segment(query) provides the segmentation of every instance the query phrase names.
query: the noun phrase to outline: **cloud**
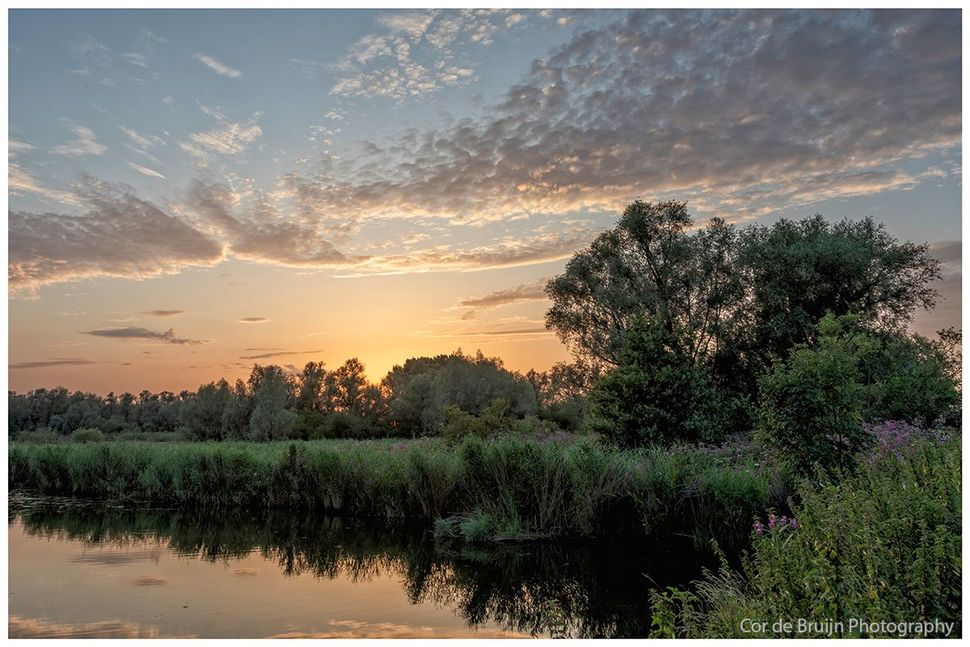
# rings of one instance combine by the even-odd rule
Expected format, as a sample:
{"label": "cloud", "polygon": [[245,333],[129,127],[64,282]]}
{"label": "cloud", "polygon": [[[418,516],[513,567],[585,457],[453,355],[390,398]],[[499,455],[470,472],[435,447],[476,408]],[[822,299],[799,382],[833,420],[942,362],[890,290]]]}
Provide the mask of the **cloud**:
{"label": "cloud", "polygon": [[179,315],[184,313],[186,311],[173,309],[174,310],[155,310],[145,311],[141,313],[143,314],[160,317],[167,317]]}
{"label": "cloud", "polygon": [[263,317],[245,317],[238,320],[239,323],[257,324],[261,323],[265,323],[270,321],[270,319]]}
{"label": "cloud", "polygon": [[933,338],[939,330],[951,326],[961,327],[962,281],[962,245],[960,241],[941,241],[930,244],[929,254],[943,263],[941,280],[932,285],[939,293],[940,301],[932,311],[919,311],[914,315],[913,329],[920,334]]}
{"label": "cloud", "polygon": [[88,211],[82,215],[10,211],[8,215],[9,252],[8,269],[9,285],[12,292],[32,293],[45,284],[97,277],[116,276],[142,278],[173,272],[187,265],[212,265],[223,258],[223,246],[151,202],[136,197],[129,187],[117,186],[86,178],[78,193],[78,198]]}
{"label": "cloud", "polygon": [[262,136],[262,130],[257,122],[262,113],[256,112],[252,118],[244,122],[232,122],[218,109],[202,106],[203,111],[215,118],[219,126],[213,130],[194,133],[189,134],[189,141],[179,143],[180,148],[185,152],[201,160],[205,160],[213,153],[224,155],[236,155],[245,151]]}
{"label": "cloud", "polygon": [[159,137],[152,135],[140,133],[132,128],[121,126],[120,129],[125,135],[127,141],[123,142],[123,145],[130,150],[149,159],[157,164],[162,164],[150,151],[154,148],[167,145],[165,141]]}
{"label": "cloud", "polygon": [[140,327],[124,327],[120,328],[103,329],[88,331],[82,331],[82,333],[94,336],[119,339],[145,339],[154,340],[170,344],[183,345],[192,345],[204,343],[204,340],[196,340],[177,337],[172,328],[164,332],[159,332]]}
{"label": "cloud", "polygon": [[494,291],[481,296],[465,298],[460,302],[461,306],[479,309],[487,309],[522,301],[547,300],[544,290],[549,278],[545,277],[532,282],[506,289]]}
{"label": "cloud", "polygon": [[241,356],[240,359],[250,360],[263,359],[275,357],[297,355],[304,355],[323,352],[318,349],[317,350],[297,351],[288,351],[270,352],[261,354],[245,356]]}
{"label": "cloud", "polygon": [[202,53],[197,53],[192,57],[194,58],[219,75],[231,78],[241,78],[243,75],[241,71],[237,70],[206,54]]}
{"label": "cloud", "polygon": [[11,196],[30,193],[66,204],[74,204],[78,202],[77,196],[70,192],[51,188],[45,185],[38,180],[20,164],[17,158],[23,153],[35,149],[33,145],[25,142],[14,140],[8,140],[8,191]]}
{"label": "cloud", "polygon": [[459,50],[464,54],[471,46],[486,46],[492,44],[494,36],[526,20],[526,15],[502,9],[469,9],[456,11],[413,11],[380,15],[377,21],[385,32],[366,35],[354,43],[335,67],[341,74],[330,90],[333,95],[389,98],[399,102],[407,98],[429,95],[444,86],[464,85],[474,76],[474,70],[469,63],[456,64]]}
{"label": "cloud", "polygon": [[541,233],[528,238],[519,236],[500,239],[494,243],[468,248],[455,249],[436,247],[415,250],[406,254],[375,256],[353,264],[354,272],[337,275],[338,278],[355,278],[376,274],[389,274],[440,271],[475,271],[526,266],[555,261],[570,257],[575,251],[589,244],[598,233],[593,229],[580,227],[564,232]]}
{"label": "cloud", "polygon": [[89,128],[74,123],[69,120],[62,120],[66,127],[76,136],[73,140],[65,144],[59,145],[52,148],[51,152],[60,155],[75,157],[91,155],[101,155],[107,150],[105,146],[97,142],[93,131]]}
{"label": "cloud", "polygon": [[[88,215],[10,214],[10,275],[12,288],[94,276],[147,276],[217,262],[226,256],[284,266],[335,269],[344,277],[449,270],[467,271],[528,265],[563,259],[589,243],[605,224],[600,214],[615,214],[632,199],[688,199],[696,216],[718,215],[735,221],[827,199],[906,189],[960,173],[947,170],[959,159],[961,131],[959,14],[943,11],[840,12],[732,11],[690,12],[634,11],[607,15],[532,62],[527,73],[482,114],[437,128],[410,128],[384,140],[363,142],[359,155],[329,156],[279,176],[272,187],[262,192],[250,177],[197,178],[165,209],[120,190],[94,200],[90,190],[77,193]],[[512,12],[469,12],[410,12],[379,20],[382,32],[356,42],[337,69],[344,79],[391,68],[414,84],[430,78],[436,88],[451,68],[469,69],[455,53],[466,43],[483,43],[500,36]],[[200,160],[241,153],[260,142],[259,112],[247,121],[232,121],[219,110],[202,106],[218,126],[189,136],[179,146]],[[402,250],[402,240],[351,244],[362,227],[380,231],[388,219],[402,219],[433,233]],[[485,245],[481,233],[459,242],[438,236],[447,224],[447,233],[488,226],[497,231]],[[45,191],[11,163],[12,191]],[[529,235],[509,222],[529,218]],[[132,147],[149,136],[125,132]],[[409,64],[425,70],[407,77]]]}
{"label": "cloud", "polygon": [[95,362],[88,360],[76,358],[57,358],[53,359],[18,363],[9,365],[10,370],[21,369],[44,368],[56,366],[79,366],[95,364]]}
{"label": "cloud", "polygon": [[136,164],[129,161],[125,161],[127,165],[136,171],[144,175],[161,179],[166,179],[164,175],[152,169]]}
{"label": "cloud", "polygon": [[462,332],[456,333],[456,336],[511,336],[524,335],[547,334],[552,334],[543,327],[533,327],[533,328],[502,330],[486,330]]}
{"label": "cloud", "polygon": [[148,68],[149,66],[145,55],[141,53],[133,52],[123,54],[122,57],[125,61],[133,65],[144,68]]}
{"label": "cloud", "polygon": [[342,254],[327,237],[329,233],[328,222],[317,213],[298,210],[284,214],[264,195],[255,195],[246,205],[242,204],[242,197],[225,184],[212,184],[194,179],[186,192],[185,207],[197,216],[201,227],[223,240],[234,256],[250,260],[275,263],[288,266],[340,266],[356,262]]}
{"label": "cloud", "polygon": [[58,623],[45,619],[26,618],[15,615],[11,615],[8,622],[8,637],[13,638],[62,638],[124,638],[128,639],[143,638],[158,638],[162,636],[158,628],[153,626],[146,626],[119,620],[112,620],[81,624]]}
{"label": "cloud", "polygon": [[[465,119],[448,128],[408,131],[378,147],[391,153],[362,161],[359,169],[318,178],[316,190],[368,210],[453,218],[504,219],[516,214],[616,211],[634,197],[689,199],[698,212],[740,219],[825,199],[908,189],[940,175],[933,158],[958,159],[961,138],[961,52],[958,14],[945,11],[784,12],[758,11],[671,12],[634,10],[607,24],[580,31],[564,45],[533,61],[528,74],[478,119]],[[383,93],[388,86],[371,89],[364,78],[357,89]],[[436,19],[424,37],[432,38],[440,19]]]}
{"label": "cloud", "polygon": [[943,263],[943,271],[944,275],[949,274],[960,273],[962,268],[962,242],[958,240],[954,241],[940,241],[930,244],[929,249],[930,255]]}

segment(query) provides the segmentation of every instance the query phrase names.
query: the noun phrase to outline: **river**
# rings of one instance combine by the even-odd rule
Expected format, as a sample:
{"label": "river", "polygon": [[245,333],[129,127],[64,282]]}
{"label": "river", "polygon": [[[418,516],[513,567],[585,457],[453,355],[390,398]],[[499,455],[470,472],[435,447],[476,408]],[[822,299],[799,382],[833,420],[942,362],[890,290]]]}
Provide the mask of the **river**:
{"label": "river", "polygon": [[303,637],[646,637],[650,629],[649,591],[658,586],[683,585],[698,576],[705,562],[682,537],[647,545],[627,540],[473,545],[436,541],[426,528],[300,514],[228,512],[217,515],[15,494],[8,499],[9,637],[197,637],[214,638]]}

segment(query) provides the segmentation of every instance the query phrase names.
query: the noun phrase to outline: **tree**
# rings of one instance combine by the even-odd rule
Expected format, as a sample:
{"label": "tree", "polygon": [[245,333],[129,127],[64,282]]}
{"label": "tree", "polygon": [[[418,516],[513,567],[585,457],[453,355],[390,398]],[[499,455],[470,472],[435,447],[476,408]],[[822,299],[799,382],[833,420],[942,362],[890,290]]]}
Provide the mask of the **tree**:
{"label": "tree", "polygon": [[707,228],[694,235],[688,233],[693,224],[684,202],[647,203],[637,200],[627,207],[615,228],[600,235],[588,248],[576,254],[567,264],[565,272],[548,283],[545,291],[553,303],[546,315],[546,323],[581,358],[617,366],[623,337],[636,318],[648,317],[669,332],[688,331],[691,339],[684,349],[693,359],[704,358],[715,352],[724,328],[730,325],[743,292],[733,268],[736,232],[721,220],[713,219]]}
{"label": "tree", "polygon": [[499,360],[487,358],[479,352],[476,356],[465,356],[460,350],[452,354],[408,359],[404,365],[395,366],[383,380],[382,385],[386,398],[389,422],[396,432],[412,436],[436,434],[442,430],[448,416],[448,408],[452,406],[474,416],[480,415],[495,399],[503,399],[508,403],[510,416],[521,418],[536,411],[535,391],[527,379],[505,369]]}
{"label": "tree", "polygon": [[195,395],[187,399],[183,404],[180,411],[180,421],[192,439],[199,440],[220,440],[225,436],[222,421],[225,409],[230,399],[230,389],[228,383],[223,379],[216,383],[210,383],[199,388]]}
{"label": "tree", "polygon": [[930,284],[940,277],[940,263],[929,256],[927,246],[899,242],[871,219],[827,223],[820,215],[797,222],[782,220],[768,227],[751,226],[738,230],[714,218],[707,227],[691,233],[692,221],[683,202],[644,203],[638,200],[628,206],[614,229],[605,232],[568,262],[564,273],[548,282],[546,292],[552,301],[545,321],[572,350],[575,356],[596,365],[617,366],[623,339],[635,319],[646,317],[682,340],[682,352],[698,366],[705,366],[719,389],[735,396],[757,398],[757,377],[771,366],[772,356],[785,357],[796,345],[807,341],[817,321],[829,310],[836,316],[855,312],[863,324],[874,329],[901,330],[918,308],[932,308],[938,296]]}
{"label": "tree", "polygon": [[662,321],[639,319],[634,321],[624,338],[617,357],[617,365],[595,385],[590,395],[597,424],[608,439],[622,446],[632,447],[656,444],[668,445],[676,441],[713,441],[723,434],[717,394],[704,370],[695,364],[688,349],[690,343],[669,330]]}
{"label": "tree", "polygon": [[362,363],[356,358],[351,358],[335,371],[335,377],[337,389],[336,402],[336,408],[353,416],[360,416],[363,411],[363,404],[362,399],[367,383],[365,376],[365,369]]}
{"label": "tree", "polygon": [[250,380],[253,403],[253,407],[249,422],[248,438],[259,441],[276,440],[288,437],[296,420],[296,413],[288,408],[291,392],[291,384],[283,370],[278,366],[272,365],[263,367],[255,365]]}
{"label": "tree", "polygon": [[223,436],[227,439],[241,439],[249,436],[249,423],[253,408],[253,400],[245,382],[238,378],[230,391],[230,396],[223,413],[222,420]]}
{"label": "tree", "polygon": [[932,309],[939,295],[929,284],[941,277],[939,261],[929,257],[928,246],[898,241],[870,218],[855,222],[846,219],[833,224],[817,215],[798,222],[782,220],[769,227],[755,226],[745,229],[740,236],[739,271],[750,288],[749,320],[747,350],[759,356],[766,366],[770,355],[784,356],[797,344],[805,342],[819,320],[828,312],[836,316],[854,313],[866,327],[900,331],[910,320],[917,308]]}
{"label": "tree", "polygon": [[298,379],[298,391],[296,401],[296,410],[301,411],[321,411],[323,406],[322,398],[324,383],[327,374],[323,362],[311,362],[306,364]]}

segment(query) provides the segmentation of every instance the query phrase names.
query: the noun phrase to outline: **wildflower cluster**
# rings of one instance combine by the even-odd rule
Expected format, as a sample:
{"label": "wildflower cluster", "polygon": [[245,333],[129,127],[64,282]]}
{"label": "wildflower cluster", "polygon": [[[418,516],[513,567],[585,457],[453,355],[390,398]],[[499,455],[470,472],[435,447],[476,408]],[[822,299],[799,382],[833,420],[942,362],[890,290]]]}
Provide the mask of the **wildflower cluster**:
{"label": "wildflower cluster", "polygon": [[867,457],[867,462],[873,464],[888,458],[900,459],[910,454],[917,441],[921,439],[935,439],[939,441],[945,440],[945,436],[938,434],[939,438],[921,427],[902,420],[888,420],[874,423],[864,423],[863,427],[867,433],[871,435],[875,441],[870,453]]}
{"label": "wildflower cluster", "polygon": [[762,524],[760,520],[756,520],[753,525],[754,532],[759,536],[763,534],[766,530],[770,531],[788,529],[794,529],[798,528],[798,524],[797,520],[783,515],[778,517],[774,514],[769,514],[767,524]]}

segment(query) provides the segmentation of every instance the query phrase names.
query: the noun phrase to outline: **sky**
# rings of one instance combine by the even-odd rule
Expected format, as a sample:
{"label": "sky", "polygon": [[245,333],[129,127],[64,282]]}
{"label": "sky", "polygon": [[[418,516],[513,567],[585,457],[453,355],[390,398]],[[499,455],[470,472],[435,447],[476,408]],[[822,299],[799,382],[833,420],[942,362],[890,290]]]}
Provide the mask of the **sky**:
{"label": "sky", "polygon": [[633,200],[685,199],[699,224],[714,215],[740,225],[822,214],[830,219],[875,217],[897,238],[927,243],[944,264],[940,307],[914,321],[923,335],[960,322],[961,246],[961,19],[958,11],[569,11],[549,10],[12,10],[9,14],[8,232],[9,384],[16,391],[59,385],[93,392],[191,389],[215,379],[245,377],[257,361],[297,369],[312,359],[333,368],[357,356],[375,381],[409,357],[479,349],[515,370],[546,369],[570,353],[544,325],[543,281],[562,272],[568,258],[614,224],[623,206]]}

